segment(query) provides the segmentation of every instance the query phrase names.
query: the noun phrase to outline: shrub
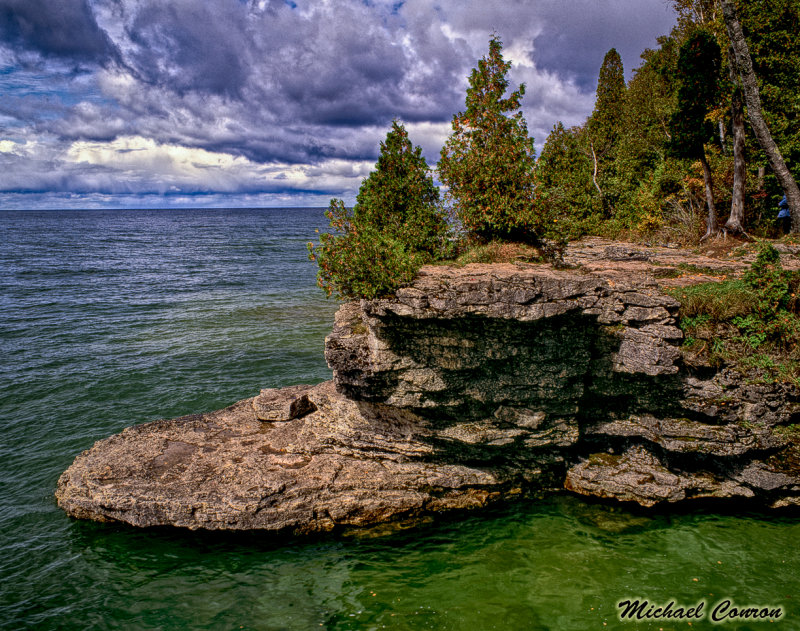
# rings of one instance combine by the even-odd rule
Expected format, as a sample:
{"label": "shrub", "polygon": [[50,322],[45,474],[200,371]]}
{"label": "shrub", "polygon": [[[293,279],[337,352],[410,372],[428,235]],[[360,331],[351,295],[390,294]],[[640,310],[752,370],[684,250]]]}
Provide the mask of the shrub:
{"label": "shrub", "polygon": [[331,226],[338,230],[339,234],[320,234],[320,246],[312,249],[312,255],[319,265],[318,284],[330,295],[334,293],[341,298],[362,298],[371,299],[386,296],[413,280],[419,268],[429,257],[424,253],[414,249],[400,239],[382,231],[369,223],[353,224],[353,210],[348,210],[340,200],[333,200],[327,214],[331,221]]}
{"label": "shrub", "polygon": [[738,326],[754,348],[766,341],[770,341],[786,348],[795,345],[800,337],[800,319],[797,315],[798,305],[797,293],[800,285],[798,274],[784,270],[781,265],[779,252],[770,244],[762,244],[756,260],[744,277],[744,281],[756,295],[757,299],[752,314],[734,319],[734,323]]}
{"label": "shrub", "polygon": [[741,280],[707,283],[673,290],[669,292],[681,303],[679,315],[681,327],[687,335],[687,340],[703,339],[716,355],[738,358],[740,363],[746,364],[748,355],[756,349],[795,353],[800,336],[800,318],[797,314],[799,305],[797,295],[800,290],[800,275],[782,269],[779,254],[771,244],[763,244],[756,260]]}

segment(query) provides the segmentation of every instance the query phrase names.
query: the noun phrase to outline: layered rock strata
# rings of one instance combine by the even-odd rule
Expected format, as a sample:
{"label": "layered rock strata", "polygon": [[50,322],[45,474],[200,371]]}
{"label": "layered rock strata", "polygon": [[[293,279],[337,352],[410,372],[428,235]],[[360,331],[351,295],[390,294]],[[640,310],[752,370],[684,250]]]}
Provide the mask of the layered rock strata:
{"label": "layered rock strata", "polygon": [[[319,385],[265,391],[261,395],[216,412],[135,426],[102,441],[79,456],[58,482],[58,504],[74,517],[123,522],[137,526],[173,525],[195,529],[261,529],[302,533],[329,531],[337,526],[368,526],[395,519],[417,517],[425,513],[479,507],[511,494],[519,494],[525,477],[546,476],[544,468],[532,467],[523,475],[437,461],[426,422],[411,413],[376,404],[356,402],[339,395],[330,381]],[[316,409],[300,417],[276,419],[274,412],[304,398],[313,401]],[[266,407],[272,418],[262,422]]]}
{"label": "layered rock strata", "polygon": [[[478,507],[502,499],[565,489],[580,494],[653,506],[702,498],[746,499],[774,507],[800,504],[800,457],[794,425],[800,421],[800,391],[787,383],[754,383],[735,370],[690,369],[681,362],[682,334],[675,321],[678,304],[661,289],[679,275],[663,272],[680,264],[673,251],[591,241],[568,252],[566,259],[582,267],[565,270],[530,264],[425,267],[412,286],[398,291],[395,299],[344,304],[324,348],[335,379],[321,385],[269,390],[223,411],[137,426],[100,442],[79,457],[58,481],[58,503],[72,516],[149,526],[170,524],[192,528],[312,532],[418,517],[431,512]],[[737,274],[746,264],[703,260],[705,273]]]}

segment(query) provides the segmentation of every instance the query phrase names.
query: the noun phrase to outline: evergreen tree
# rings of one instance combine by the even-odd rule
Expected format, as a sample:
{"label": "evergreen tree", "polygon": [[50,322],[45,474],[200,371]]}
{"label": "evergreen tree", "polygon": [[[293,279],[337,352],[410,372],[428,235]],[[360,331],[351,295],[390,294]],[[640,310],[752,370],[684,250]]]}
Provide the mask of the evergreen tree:
{"label": "evergreen tree", "polygon": [[593,229],[592,223],[594,206],[593,202],[596,198],[592,177],[593,166],[585,151],[585,144],[582,128],[565,129],[564,124],[559,121],[548,136],[541,153],[536,163],[536,172],[539,198],[538,202],[543,212],[557,218],[562,224],[560,229],[573,238]]}
{"label": "evergreen tree", "polygon": [[542,239],[543,219],[534,210],[534,174],[535,154],[533,139],[529,137],[526,123],[520,111],[520,103],[525,91],[524,84],[504,98],[509,82],[506,75],[512,63],[503,60],[501,40],[494,36],[489,43],[489,52],[471,73],[466,98],[466,110],[455,115],[452,121],[452,133],[442,150],[438,170],[441,180],[449,189],[447,195],[465,229],[470,236],[485,240],[494,238],[524,240]]}
{"label": "evergreen tree", "polygon": [[599,72],[595,108],[587,124],[587,148],[591,157],[593,166],[592,181],[605,206],[609,202],[606,198],[606,182],[613,178],[613,173],[608,173],[610,167],[613,163],[613,152],[621,135],[621,122],[624,110],[626,90],[622,60],[616,49],[612,48],[605,56]]}
{"label": "evergreen tree", "polygon": [[377,230],[397,238],[412,249],[433,254],[441,245],[444,226],[438,187],[434,185],[431,172],[419,146],[413,146],[403,125],[394,120],[385,141],[380,143],[380,153],[375,169],[361,184],[353,211],[353,217],[356,224],[363,225],[369,224]]}
{"label": "evergreen tree", "polygon": [[333,199],[326,214],[334,232],[321,234],[319,245],[308,244],[310,258],[318,263],[318,284],[328,295],[335,294],[343,298],[373,298],[388,295],[413,280],[420,266],[440,255],[446,237],[447,222],[439,202],[439,193],[420,148],[412,145],[402,124],[394,121],[385,141],[380,144],[381,152],[375,169],[362,183],[353,209],[346,208],[342,200]]}
{"label": "evergreen tree", "polygon": [[710,236],[719,232],[713,192],[712,172],[705,153],[705,145],[714,135],[713,124],[707,120],[708,113],[716,103],[719,92],[720,49],[715,38],[707,30],[697,30],[681,47],[678,61],[677,72],[679,86],[677,109],[669,122],[672,135],[670,148],[677,157],[700,160],[703,168],[708,215],[706,237]]}
{"label": "evergreen tree", "polygon": [[669,123],[676,106],[677,84],[675,73],[678,56],[678,43],[673,37],[660,37],[658,48],[645,50],[642,54],[643,63],[636,69],[627,89],[624,110],[619,124],[622,130],[616,155],[617,169],[626,187],[634,188],[665,160],[666,144],[670,141]]}
{"label": "evergreen tree", "polygon": [[622,132],[620,124],[624,110],[626,90],[622,60],[616,49],[611,48],[605,56],[599,72],[594,110],[588,122],[592,138],[599,152],[608,152],[615,144]]}

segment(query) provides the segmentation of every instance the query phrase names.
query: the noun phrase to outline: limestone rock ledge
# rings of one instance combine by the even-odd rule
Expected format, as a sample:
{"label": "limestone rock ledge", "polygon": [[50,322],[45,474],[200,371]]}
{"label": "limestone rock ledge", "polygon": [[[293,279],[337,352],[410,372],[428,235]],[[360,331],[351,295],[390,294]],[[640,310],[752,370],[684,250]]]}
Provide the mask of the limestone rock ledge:
{"label": "limestone rock ledge", "polygon": [[[555,489],[557,478],[546,473],[557,458],[532,458],[524,474],[499,468],[494,470],[438,461],[428,440],[431,433],[424,422],[412,414],[378,405],[354,402],[337,393],[331,381],[319,385],[272,390],[219,411],[138,425],[97,443],[79,456],[59,480],[56,495],[58,503],[71,517],[127,523],[136,526],[174,525],[194,529],[260,529],[300,533],[323,532],[339,527],[360,527],[452,509],[471,509],[521,493],[526,478],[535,478],[538,487],[547,479]],[[300,399],[313,402],[315,409],[292,419],[260,421],[256,410],[287,408]]]}
{"label": "limestone rock ledge", "polygon": [[[566,260],[581,266],[563,271],[542,265],[521,264],[424,267],[413,285],[397,292],[396,298],[342,304],[324,349],[334,382],[268,391],[221,411],[134,426],[82,453],[58,481],[57,503],[72,516],[147,526],[167,525],[211,529],[259,529],[308,533],[421,517],[427,513],[480,507],[499,500],[566,489],[578,494],[654,506],[707,498],[755,501],[766,507],[800,506],[800,389],[787,383],[761,383],[732,369],[697,369],[681,363],[682,334],[675,321],[678,305],[661,287],[686,257],[680,251],[591,241],[570,248]],[[691,265],[733,276],[747,267],[744,263],[694,257]]]}

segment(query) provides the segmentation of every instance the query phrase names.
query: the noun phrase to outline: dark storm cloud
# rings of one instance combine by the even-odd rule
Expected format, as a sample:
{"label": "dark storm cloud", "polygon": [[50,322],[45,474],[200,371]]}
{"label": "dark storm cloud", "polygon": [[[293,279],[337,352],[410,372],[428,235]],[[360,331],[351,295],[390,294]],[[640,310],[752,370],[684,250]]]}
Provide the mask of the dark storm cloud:
{"label": "dark storm cloud", "polygon": [[114,58],[117,52],[106,34],[97,24],[92,10],[85,0],[0,0],[0,40],[10,45],[40,53],[45,56],[64,58],[76,61],[104,63]]}
{"label": "dark storm cloud", "polygon": [[152,0],[96,0],[101,23],[118,22],[114,35],[120,62],[105,69],[104,93],[114,102],[114,107],[78,106],[66,117],[42,122],[43,128],[67,139],[100,139],[122,134],[141,134],[166,142],[178,142],[215,151],[227,151],[257,161],[315,162],[327,158],[375,159],[378,149],[376,133],[371,129],[368,141],[357,131],[367,126],[387,127],[396,116],[408,122],[447,121],[463,102],[463,82],[472,53],[464,41],[450,41],[429,15],[398,16],[396,8],[386,11],[357,2],[315,2],[296,9],[284,3],[246,3],[227,0],[174,0],[168,3]]}
{"label": "dark storm cloud", "polygon": [[411,45],[403,46],[399,41],[405,33],[396,14],[386,14],[357,2],[312,3],[302,12],[284,3],[269,3],[264,8],[226,0],[208,0],[202,4],[183,0],[173,2],[146,2],[133,5],[127,10],[126,40],[121,46],[127,67],[146,84],[183,94],[191,90],[219,94],[245,102],[254,112],[265,110],[283,122],[350,126],[379,123],[385,124],[397,115],[407,120],[443,119],[451,114],[458,78],[463,71],[464,52],[436,41],[436,56],[428,56],[429,35],[408,32]]}
{"label": "dark storm cloud", "polygon": [[535,61],[541,69],[551,71],[563,77],[573,78],[584,91],[594,91],[600,66],[606,52],[615,47],[625,62],[626,76],[630,77],[633,69],[639,65],[641,52],[648,47],[656,47],[655,35],[667,34],[674,23],[674,16],[667,1],[662,2],[660,7],[650,5],[644,10],[641,0],[605,0],[589,3],[572,0],[549,0],[540,5],[541,29],[535,40]]}
{"label": "dark storm cloud", "polygon": [[[373,163],[392,118],[407,122],[413,142],[424,147],[428,160],[435,163],[453,114],[464,107],[466,79],[494,31],[503,39],[512,67],[511,84],[528,83],[523,108],[539,147],[557,119],[577,125],[590,113],[598,70],[605,52],[613,46],[622,54],[629,77],[642,49],[655,44],[655,36],[668,32],[673,20],[663,0],[436,0],[369,0],[0,0],[0,62],[5,99],[0,104],[0,124],[14,129],[0,149],[8,182],[12,174],[19,190],[125,193],[242,191],[354,191],[368,164]],[[175,148],[197,153],[212,166],[194,168]],[[128,145],[152,157],[150,162],[132,163]],[[97,145],[73,151],[82,141]],[[228,164],[232,158],[245,160],[246,164]]]}
{"label": "dark storm cloud", "polygon": [[156,2],[143,5],[136,14],[128,30],[132,46],[128,60],[129,65],[147,83],[170,86],[176,92],[196,91],[226,94],[232,97],[239,97],[247,79],[249,58],[244,5],[237,3],[191,2]]}

